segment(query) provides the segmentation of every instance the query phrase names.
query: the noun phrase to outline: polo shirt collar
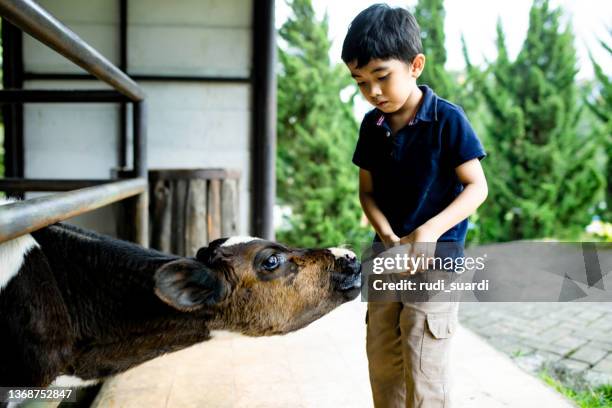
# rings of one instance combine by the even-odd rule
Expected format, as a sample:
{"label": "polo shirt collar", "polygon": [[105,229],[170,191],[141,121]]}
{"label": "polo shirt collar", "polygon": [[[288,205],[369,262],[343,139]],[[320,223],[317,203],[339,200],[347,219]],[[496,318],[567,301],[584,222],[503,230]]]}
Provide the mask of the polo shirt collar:
{"label": "polo shirt collar", "polygon": [[426,121],[430,122],[438,120],[437,107],[438,98],[431,88],[426,85],[420,85],[419,88],[423,93],[423,99],[420,107],[415,117],[415,121]]}
{"label": "polo shirt collar", "polygon": [[[437,108],[438,98],[431,88],[426,85],[420,85],[419,88],[423,93],[423,100],[415,117],[410,124],[413,124],[419,121],[433,122],[438,120],[438,113]],[[382,126],[385,122],[384,113],[377,109],[379,115],[377,115],[376,122],[377,126]]]}

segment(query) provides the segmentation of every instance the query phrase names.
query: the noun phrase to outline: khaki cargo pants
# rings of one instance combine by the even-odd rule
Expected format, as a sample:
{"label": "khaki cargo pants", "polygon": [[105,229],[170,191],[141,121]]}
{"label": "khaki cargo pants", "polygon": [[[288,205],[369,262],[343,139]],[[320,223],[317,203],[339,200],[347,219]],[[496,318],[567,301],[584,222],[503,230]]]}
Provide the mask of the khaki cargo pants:
{"label": "khaki cargo pants", "polygon": [[372,302],[368,303],[366,348],[369,364],[369,373],[375,408],[450,408],[449,358],[451,338],[456,330],[459,303],[450,297],[448,301],[416,302]]}

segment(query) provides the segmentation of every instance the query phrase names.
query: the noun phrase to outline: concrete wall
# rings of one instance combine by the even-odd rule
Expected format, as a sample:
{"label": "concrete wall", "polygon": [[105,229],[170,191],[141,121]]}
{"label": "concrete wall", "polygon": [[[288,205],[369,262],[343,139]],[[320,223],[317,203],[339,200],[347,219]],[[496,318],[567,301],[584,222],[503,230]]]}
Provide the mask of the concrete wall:
{"label": "concrete wall", "polygon": [[[249,84],[237,83],[175,82],[139,81],[147,95],[149,114],[148,156],[150,168],[185,168],[218,167],[239,169],[242,173],[240,191],[241,233],[248,233],[250,192],[250,134],[251,88]],[[128,74],[134,75],[215,76],[248,77],[251,69],[251,2],[242,0],[179,0],[171,2],[160,0],[128,0]],[[118,164],[119,106],[114,104],[29,104],[24,109],[25,177],[66,178],[106,178]],[[39,0],[40,4],[115,64],[119,62],[118,1],[104,0]],[[81,69],[25,34],[24,39],[24,64],[26,72],[45,73],[85,73]],[[31,89],[110,89],[99,81],[75,80],[29,80],[24,86]],[[78,223],[114,235],[113,209],[108,209],[79,219]]]}

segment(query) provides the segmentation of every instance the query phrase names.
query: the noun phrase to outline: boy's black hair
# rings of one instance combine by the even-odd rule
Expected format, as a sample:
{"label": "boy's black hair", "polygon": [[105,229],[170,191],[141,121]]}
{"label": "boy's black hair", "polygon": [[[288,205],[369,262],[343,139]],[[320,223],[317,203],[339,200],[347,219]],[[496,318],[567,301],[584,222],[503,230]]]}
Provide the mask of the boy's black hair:
{"label": "boy's black hair", "polygon": [[386,4],[374,4],[358,14],[351,23],[344,41],[341,56],[343,61],[347,64],[357,60],[357,68],[367,65],[371,59],[387,59],[394,58],[410,64],[416,55],[423,52],[418,23],[412,14],[402,7],[393,8]]}

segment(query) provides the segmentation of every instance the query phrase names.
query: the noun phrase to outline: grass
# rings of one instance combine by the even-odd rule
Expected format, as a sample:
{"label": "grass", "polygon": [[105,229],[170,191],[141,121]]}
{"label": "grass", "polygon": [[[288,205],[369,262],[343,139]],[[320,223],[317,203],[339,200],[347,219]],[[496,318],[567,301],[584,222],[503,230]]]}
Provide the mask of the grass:
{"label": "grass", "polygon": [[612,408],[612,384],[601,385],[594,388],[589,388],[581,390],[575,390],[565,386],[548,374],[542,374],[541,377],[545,382],[559,392],[577,403],[580,408]]}
{"label": "grass", "polygon": [[546,363],[540,368],[539,376],[544,382],[569,399],[573,401],[581,408],[612,408],[612,384],[605,384],[593,386],[589,382],[585,377],[584,373],[573,371],[562,365],[555,363]]}

